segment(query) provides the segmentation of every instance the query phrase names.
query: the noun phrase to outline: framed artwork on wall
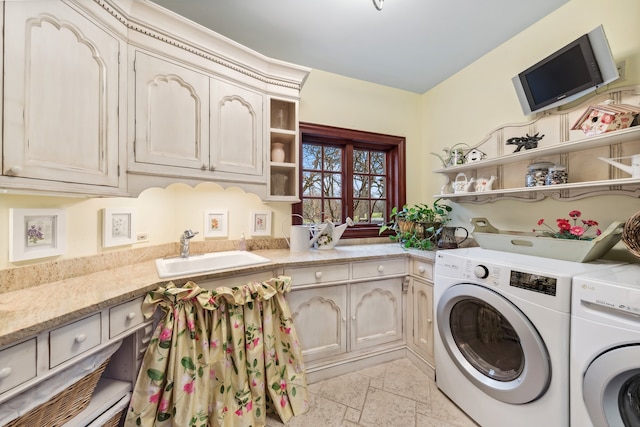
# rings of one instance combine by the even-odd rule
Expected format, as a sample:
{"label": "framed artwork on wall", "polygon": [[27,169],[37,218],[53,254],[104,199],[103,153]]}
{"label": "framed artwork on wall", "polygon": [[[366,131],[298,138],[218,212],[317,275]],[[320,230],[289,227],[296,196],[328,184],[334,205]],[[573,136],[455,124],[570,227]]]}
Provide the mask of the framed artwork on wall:
{"label": "framed artwork on wall", "polygon": [[66,211],[62,209],[12,209],[10,210],[9,227],[9,261],[13,262],[62,255],[66,250]]}
{"label": "framed artwork on wall", "polygon": [[112,247],[136,243],[135,212],[135,208],[105,208],[103,211],[103,247]]}
{"label": "framed artwork on wall", "polygon": [[271,221],[272,211],[251,211],[250,216],[251,223],[250,225],[251,235],[256,236],[271,236]]}
{"label": "framed artwork on wall", "polygon": [[228,234],[228,212],[225,210],[205,210],[204,215],[204,237],[226,237]]}

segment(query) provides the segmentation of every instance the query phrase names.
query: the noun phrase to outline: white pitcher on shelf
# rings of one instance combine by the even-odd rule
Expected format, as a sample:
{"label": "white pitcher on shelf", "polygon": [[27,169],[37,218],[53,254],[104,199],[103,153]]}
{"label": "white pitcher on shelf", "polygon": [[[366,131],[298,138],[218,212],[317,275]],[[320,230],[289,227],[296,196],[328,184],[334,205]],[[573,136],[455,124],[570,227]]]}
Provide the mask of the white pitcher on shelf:
{"label": "white pitcher on shelf", "polygon": [[475,187],[475,191],[478,192],[491,191],[492,189],[493,184],[497,178],[497,176],[491,176],[489,179],[485,178],[479,178],[476,180]]}

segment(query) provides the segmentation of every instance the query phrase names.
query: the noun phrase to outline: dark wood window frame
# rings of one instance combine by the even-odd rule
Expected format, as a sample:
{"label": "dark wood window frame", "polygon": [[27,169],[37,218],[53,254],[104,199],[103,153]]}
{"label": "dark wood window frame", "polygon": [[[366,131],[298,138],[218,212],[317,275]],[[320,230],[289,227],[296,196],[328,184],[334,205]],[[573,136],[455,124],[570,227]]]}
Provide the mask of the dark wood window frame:
{"label": "dark wood window frame", "polygon": [[[351,147],[386,151],[387,157],[387,169],[386,173],[387,185],[387,191],[386,208],[387,218],[394,206],[402,207],[406,200],[406,157],[405,138],[402,137],[328,126],[301,122],[299,126],[300,138],[300,144],[307,143],[314,143],[323,145]],[[343,238],[379,237],[379,225],[371,224],[359,224],[353,227],[348,227],[343,235]],[[349,203],[352,199],[352,176],[347,176],[344,182],[345,186],[342,191],[343,209],[343,218],[347,216]],[[302,215],[302,202],[292,205],[292,213]],[[342,162],[352,162],[352,157],[345,155]],[[302,221],[297,217],[293,217],[294,224],[298,224]],[[298,189],[302,199],[302,188]],[[300,176],[299,181],[302,187],[302,177]],[[300,166],[303,158],[299,158]],[[302,148],[299,155],[302,156]],[[351,151],[346,149],[347,154]]]}

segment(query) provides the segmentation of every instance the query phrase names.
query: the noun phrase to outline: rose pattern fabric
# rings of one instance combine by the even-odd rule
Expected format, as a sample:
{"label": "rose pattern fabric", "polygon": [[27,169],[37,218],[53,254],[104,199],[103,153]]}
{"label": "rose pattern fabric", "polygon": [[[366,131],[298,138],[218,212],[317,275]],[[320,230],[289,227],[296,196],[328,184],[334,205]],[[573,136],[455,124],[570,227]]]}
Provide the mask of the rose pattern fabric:
{"label": "rose pattern fabric", "polygon": [[214,290],[204,290],[191,281],[179,288],[170,282],[166,287],[148,293],[141,308],[148,319],[160,308],[164,314],[155,331],[144,357],[124,426],[225,427],[265,426],[267,411],[277,413],[283,422],[307,411],[309,406],[305,373],[300,346],[284,294],[291,289],[291,277],[281,276],[262,283],[255,282],[233,288],[221,287]]}

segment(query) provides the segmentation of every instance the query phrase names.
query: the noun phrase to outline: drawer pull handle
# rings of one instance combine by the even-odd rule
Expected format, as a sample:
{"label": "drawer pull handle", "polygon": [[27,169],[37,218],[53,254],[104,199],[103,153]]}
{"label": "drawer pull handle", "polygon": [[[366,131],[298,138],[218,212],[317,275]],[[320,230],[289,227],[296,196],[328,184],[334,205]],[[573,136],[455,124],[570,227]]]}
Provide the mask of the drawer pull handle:
{"label": "drawer pull handle", "polygon": [[432,319],[427,319],[427,323],[430,324],[432,323]]}
{"label": "drawer pull handle", "polygon": [[315,277],[318,281],[319,280],[322,278],[322,273],[323,272],[319,271],[315,273]]}
{"label": "drawer pull handle", "polygon": [[352,321],[355,321],[356,320],[356,316],[352,316]]}
{"label": "drawer pull handle", "polygon": [[383,273],[384,271],[384,267],[383,265],[379,265],[377,269],[379,273]]}
{"label": "drawer pull handle", "polygon": [[423,266],[419,266],[418,268],[418,272],[421,274],[424,274],[426,270]]}
{"label": "drawer pull handle", "polygon": [[136,317],[136,313],[135,312],[131,312],[126,316],[127,320],[132,320]]}
{"label": "drawer pull handle", "polygon": [[87,335],[85,334],[80,334],[76,336],[74,340],[76,343],[80,343],[84,342],[87,338]]}
{"label": "drawer pull handle", "polygon": [[5,367],[7,368],[0,369],[0,379],[4,379],[9,377],[10,376],[12,372],[12,368],[10,367]]}

